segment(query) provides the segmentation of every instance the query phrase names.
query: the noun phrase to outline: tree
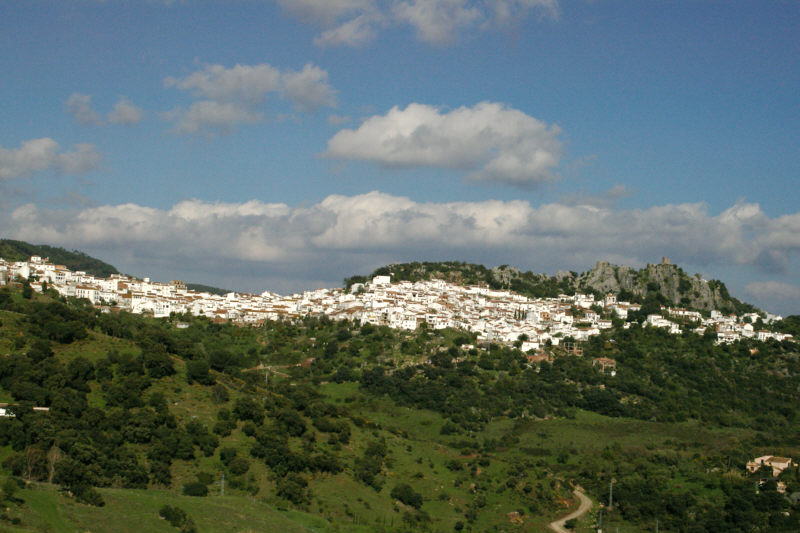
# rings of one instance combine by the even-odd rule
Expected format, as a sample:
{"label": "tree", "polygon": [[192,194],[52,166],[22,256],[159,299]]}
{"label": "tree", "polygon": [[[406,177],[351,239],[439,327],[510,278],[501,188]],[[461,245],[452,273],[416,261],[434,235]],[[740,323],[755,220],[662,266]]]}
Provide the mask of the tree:
{"label": "tree", "polygon": [[422,495],[414,491],[410,485],[404,483],[395,486],[392,490],[390,494],[392,498],[400,501],[405,504],[417,509],[421,507],[423,503]]}
{"label": "tree", "polygon": [[208,362],[203,359],[197,359],[195,360],[191,360],[187,362],[186,367],[187,382],[191,384],[196,381],[202,385],[213,385],[216,383],[213,377],[209,373],[210,368]]}

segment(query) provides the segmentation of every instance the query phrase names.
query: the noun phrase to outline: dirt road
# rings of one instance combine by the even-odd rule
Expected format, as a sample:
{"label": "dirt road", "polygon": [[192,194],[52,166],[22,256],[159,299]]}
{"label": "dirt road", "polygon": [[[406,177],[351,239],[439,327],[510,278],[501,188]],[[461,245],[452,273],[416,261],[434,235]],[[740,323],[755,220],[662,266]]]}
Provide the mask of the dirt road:
{"label": "dirt road", "polygon": [[565,522],[573,518],[577,518],[588,512],[592,506],[592,501],[582,492],[577,489],[574,492],[575,496],[580,500],[580,505],[577,510],[549,524],[550,528],[558,533],[571,533],[571,530],[564,527]]}

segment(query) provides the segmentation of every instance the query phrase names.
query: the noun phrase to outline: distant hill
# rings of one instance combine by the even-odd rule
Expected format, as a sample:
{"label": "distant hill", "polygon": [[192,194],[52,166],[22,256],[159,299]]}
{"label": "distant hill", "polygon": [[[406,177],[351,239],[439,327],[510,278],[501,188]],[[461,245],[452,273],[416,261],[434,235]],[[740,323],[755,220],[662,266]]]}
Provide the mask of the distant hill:
{"label": "distant hill", "polygon": [[[63,248],[46,245],[35,245],[22,241],[7,239],[0,239],[0,258],[9,261],[27,261],[32,256],[37,255],[43,258],[49,258],[49,262],[63,265],[73,271],[83,271],[97,277],[106,278],[113,274],[119,274],[118,270],[113,266],[98,259],[76,250],[70,251]],[[223,295],[228,294],[230,290],[202,284],[186,283],[187,288],[199,292],[207,292],[212,294]]]}
{"label": "distant hill", "polygon": [[610,292],[623,300],[645,304],[657,310],[659,305],[679,306],[704,311],[713,309],[733,313],[758,312],[757,308],[732,297],[723,282],[716,280],[705,280],[697,275],[689,276],[679,266],[666,262],[659,264],[649,264],[645,268],[637,270],[627,266],[619,266],[600,261],[588,272],[560,271],[554,276],[521,271],[514,267],[503,265],[491,269],[481,265],[462,262],[450,261],[446,262],[416,262],[388,265],[377,269],[369,276],[353,276],[344,280],[346,288],[377,275],[391,275],[393,281],[416,281],[436,278],[463,285],[477,284],[497,289],[506,289],[534,298],[556,297],[560,294],[572,295],[577,292],[591,293],[600,299]]}
{"label": "distant hill", "polygon": [[114,266],[76,250],[70,251],[63,248],[46,245],[34,245],[22,241],[7,239],[0,239],[0,257],[8,261],[28,261],[32,255],[37,255],[48,259],[51,263],[63,265],[73,271],[83,271],[98,277],[108,277],[119,272]]}
{"label": "distant hill", "polygon": [[192,283],[186,283],[187,289],[192,290],[196,292],[206,292],[212,294],[220,295],[224,295],[233,291],[229,290],[202,284]]}

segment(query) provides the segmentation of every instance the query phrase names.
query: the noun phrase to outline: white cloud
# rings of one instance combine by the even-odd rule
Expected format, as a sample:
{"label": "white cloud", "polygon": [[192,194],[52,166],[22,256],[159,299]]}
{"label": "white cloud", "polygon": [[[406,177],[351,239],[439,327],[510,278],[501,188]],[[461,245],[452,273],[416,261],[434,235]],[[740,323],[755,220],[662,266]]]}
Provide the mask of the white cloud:
{"label": "white cloud", "polygon": [[393,7],[394,14],[398,21],[408,23],[416,29],[420,39],[431,44],[447,44],[455,39],[456,32],[472,26],[482,19],[483,15],[479,8],[466,0],[414,0],[395,3]]}
{"label": "white cloud", "polygon": [[373,40],[379,27],[394,26],[411,26],[420,40],[433,44],[447,44],[470,32],[493,29],[503,29],[517,24],[531,11],[536,11],[542,17],[557,19],[559,14],[558,0],[333,0],[322,2],[315,0],[276,0],[283,9],[303,21],[319,27],[324,31],[313,40],[317,46],[358,46]]}
{"label": "white cloud", "polygon": [[333,46],[345,46],[356,47],[367,43],[373,40],[376,36],[377,32],[375,27],[383,21],[383,17],[375,15],[362,14],[337,26],[324,31],[318,36],[314,38],[313,43],[318,46],[322,47]]}
{"label": "white cloud", "polygon": [[562,153],[562,144],[559,139],[560,129],[556,126],[550,126],[520,111],[492,102],[483,102],[471,107],[463,107],[447,112],[422,104],[409,104],[405,109],[393,108],[385,115],[369,117],[357,130],[344,129],[329,139],[326,157],[369,161],[388,166],[425,166],[466,170],[470,180],[501,182],[521,187],[527,187],[556,179],[552,172],[558,164]]}
{"label": "white cloud", "polygon": [[138,107],[133,104],[126,98],[122,97],[115,105],[111,112],[108,113],[107,120],[112,123],[130,125],[138,123],[143,118],[143,111]]}
{"label": "white cloud", "polygon": [[302,20],[309,22],[325,24],[332,24],[341,17],[355,13],[374,10],[376,6],[372,0],[327,0],[323,1],[315,0],[277,0],[277,2],[282,8],[296,16]]}
{"label": "white cloud", "polygon": [[211,136],[215,134],[225,134],[231,132],[238,124],[256,123],[263,119],[263,114],[254,112],[247,108],[238,104],[227,102],[221,103],[209,100],[195,102],[187,109],[179,108],[164,114],[165,119],[174,121],[173,133],[185,135],[193,135],[197,134]]}
{"label": "white cloud", "polygon": [[328,72],[311,64],[306,64],[302,70],[297,72],[288,72],[282,75],[283,88],[287,98],[301,111],[310,112],[322,107],[331,107],[336,105],[335,92],[328,82]]}
{"label": "white cloud", "polygon": [[[2,233],[11,237],[88,250],[103,250],[106,256],[127,258],[118,267],[148,275],[155,261],[163,266],[166,276],[178,277],[187,269],[204,269],[203,280],[236,270],[269,271],[284,276],[284,286],[301,287],[311,279],[341,280],[342,276],[365,272],[383,263],[398,261],[459,259],[493,265],[505,263],[552,273],[559,269],[583,270],[602,259],[638,266],[668,255],[675,263],[729,269],[731,265],[757,273],[773,267],[762,259],[777,251],[795,260],[800,253],[797,242],[785,243],[781,235],[792,231],[798,215],[770,219],[755,205],[740,205],[734,209],[756,215],[738,220],[728,212],[711,216],[703,204],[679,204],[629,210],[558,204],[534,206],[525,201],[498,201],[427,203],[377,192],[353,196],[333,195],[316,204],[301,207],[252,201],[244,203],[209,203],[196,200],[183,201],[166,210],[130,204],[93,207],[77,211],[49,211],[29,204],[0,219]],[[796,294],[796,289],[764,283],[752,285],[749,290],[775,300],[780,294]],[[263,278],[253,277],[249,290],[275,289],[253,285]],[[782,276],[792,276],[793,269],[786,268]]]}
{"label": "white cloud", "polygon": [[182,79],[167,77],[164,82],[166,87],[176,87],[182,90],[191,90],[199,96],[218,101],[243,100],[252,103],[260,103],[269,92],[277,92],[280,88],[280,71],[267,64],[252,65],[237,65],[228,69],[221,65],[207,65],[201,70],[193,73]]}
{"label": "white cloud", "polygon": [[260,106],[271,92],[292,103],[297,110],[310,113],[321,107],[336,105],[335,90],[329,85],[327,71],[309,63],[300,71],[283,72],[265,63],[256,65],[236,65],[230,68],[219,65],[209,65],[183,78],[168,77],[164,81],[165,87],[174,87],[191,93],[197,100],[188,109],[178,108],[162,115],[166,119],[174,122],[173,132],[179,134],[190,134],[211,135],[231,132],[237,125],[260,122],[265,117]]}
{"label": "white cloud", "polygon": [[7,149],[0,146],[0,181],[23,177],[36,173],[51,170],[68,174],[80,174],[88,172],[94,169],[103,157],[94,145],[86,143],[76,145],[72,151],[61,151],[60,145],[50,137],[23,141],[19,149]]}
{"label": "white cloud", "polygon": [[97,125],[102,124],[102,120],[99,114],[93,110],[91,103],[91,95],[76,93],[72,93],[65,103],[65,109],[78,123],[86,125]]}

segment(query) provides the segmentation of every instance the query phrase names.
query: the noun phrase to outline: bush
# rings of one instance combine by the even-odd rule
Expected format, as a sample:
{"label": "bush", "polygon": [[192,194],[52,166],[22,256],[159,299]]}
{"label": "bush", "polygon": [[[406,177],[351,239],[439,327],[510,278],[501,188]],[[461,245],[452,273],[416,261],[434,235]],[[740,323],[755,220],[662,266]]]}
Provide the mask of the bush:
{"label": "bush", "polygon": [[105,502],[100,493],[93,487],[86,485],[78,485],[70,487],[77,501],[90,505],[100,507],[104,506]]}
{"label": "bush", "polygon": [[227,466],[237,455],[237,450],[232,447],[225,447],[220,449],[219,455],[221,462]]}
{"label": "bush", "polygon": [[186,521],[187,517],[186,512],[179,508],[166,505],[159,510],[159,516],[169,522],[173,527],[181,527]]}
{"label": "bush", "polygon": [[232,474],[237,475],[241,475],[247,472],[249,468],[250,462],[245,458],[241,457],[237,457],[230,461],[228,465],[229,470]]}
{"label": "bush", "polygon": [[297,504],[307,503],[310,499],[307,488],[308,483],[303,476],[293,473],[289,473],[283,478],[278,480],[276,484],[276,492],[278,496],[291,502]]}
{"label": "bush", "polygon": [[406,505],[410,506],[416,509],[419,509],[423,503],[422,495],[414,491],[410,485],[406,484],[399,484],[393,488],[390,494],[392,498],[400,501]]}
{"label": "bush", "polygon": [[197,529],[192,519],[180,508],[179,508],[166,505],[159,510],[159,516],[168,521],[171,525],[180,529],[182,533],[196,533]]}
{"label": "bush", "polygon": [[190,384],[196,381],[202,385],[215,385],[215,380],[209,373],[210,368],[207,362],[203,359],[199,359],[197,360],[191,360],[186,363],[186,370],[187,382]]}
{"label": "bush", "polygon": [[197,481],[203,484],[208,485],[214,482],[214,475],[208,472],[200,471],[196,473]]}
{"label": "bush", "polygon": [[191,482],[183,485],[183,494],[189,496],[204,497],[208,495],[208,490],[207,486],[200,482]]}

